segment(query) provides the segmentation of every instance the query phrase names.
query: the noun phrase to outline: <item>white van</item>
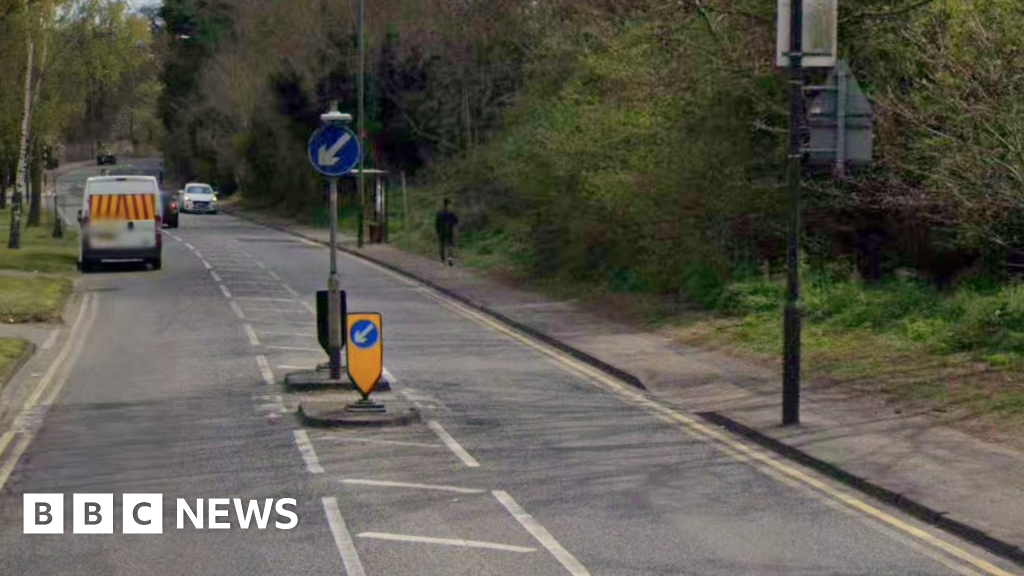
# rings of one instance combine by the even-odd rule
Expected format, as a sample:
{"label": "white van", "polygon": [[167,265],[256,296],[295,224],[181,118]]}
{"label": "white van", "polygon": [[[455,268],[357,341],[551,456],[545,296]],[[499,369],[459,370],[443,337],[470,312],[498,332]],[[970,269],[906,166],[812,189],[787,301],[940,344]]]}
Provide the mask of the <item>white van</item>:
{"label": "white van", "polygon": [[102,260],[142,260],[158,271],[162,264],[162,239],[160,229],[162,206],[159,189],[156,178],[151,176],[103,176],[87,178],[81,209],[78,216],[81,224],[79,267],[82,271],[90,271]]}

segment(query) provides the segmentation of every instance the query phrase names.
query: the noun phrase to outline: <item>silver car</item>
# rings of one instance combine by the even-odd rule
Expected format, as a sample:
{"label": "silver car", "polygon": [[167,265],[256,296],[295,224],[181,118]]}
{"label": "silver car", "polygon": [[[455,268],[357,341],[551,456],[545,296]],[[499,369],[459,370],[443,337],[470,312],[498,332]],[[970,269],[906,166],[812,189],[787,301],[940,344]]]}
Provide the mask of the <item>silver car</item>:
{"label": "silver car", "polygon": [[181,192],[180,207],[180,211],[184,213],[207,213],[216,214],[218,211],[218,201],[216,193],[210,185],[202,183],[187,183]]}

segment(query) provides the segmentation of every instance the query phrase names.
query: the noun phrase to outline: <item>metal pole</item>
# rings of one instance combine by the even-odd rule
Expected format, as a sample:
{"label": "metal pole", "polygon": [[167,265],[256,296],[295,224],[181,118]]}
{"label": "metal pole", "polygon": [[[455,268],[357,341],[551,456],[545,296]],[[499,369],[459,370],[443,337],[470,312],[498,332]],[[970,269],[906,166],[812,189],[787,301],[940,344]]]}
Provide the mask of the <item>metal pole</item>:
{"label": "metal pole", "polygon": [[[364,100],[365,66],[365,42],[364,38],[365,0],[358,0],[358,42],[359,74],[357,91],[358,107],[358,136],[362,146],[365,136],[365,104]],[[365,203],[364,180],[364,162],[365,152],[361,145],[358,166],[358,173],[359,209],[357,221],[358,227],[357,246],[361,248],[364,242],[364,215],[366,207]]]}
{"label": "metal pole", "polygon": [[329,357],[330,378],[335,380],[341,378],[340,365],[341,332],[340,285],[337,268],[337,231],[338,225],[337,202],[337,178],[329,178],[329,185],[330,261],[330,273],[328,283],[328,289]]}
{"label": "metal pole", "polygon": [[803,0],[791,0],[790,53],[790,146],[788,160],[788,186],[791,199],[791,212],[787,240],[787,285],[784,315],[784,365],[783,372],[782,425],[793,425],[799,422],[801,348],[801,321],[799,253],[799,246],[801,227],[801,182],[803,141],[801,132],[803,119],[803,77],[802,62]]}

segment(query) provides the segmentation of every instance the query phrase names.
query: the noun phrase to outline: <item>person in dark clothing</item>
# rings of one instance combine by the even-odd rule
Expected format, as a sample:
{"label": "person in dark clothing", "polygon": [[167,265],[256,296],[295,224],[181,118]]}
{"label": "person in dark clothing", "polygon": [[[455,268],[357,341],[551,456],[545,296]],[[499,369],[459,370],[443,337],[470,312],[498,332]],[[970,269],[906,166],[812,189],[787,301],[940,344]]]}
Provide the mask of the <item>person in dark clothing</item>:
{"label": "person in dark clothing", "polygon": [[449,209],[449,201],[446,197],[443,201],[443,208],[436,213],[435,222],[435,230],[437,234],[439,243],[441,261],[451,266],[454,264],[453,259],[453,251],[455,235],[455,231],[459,223],[457,215]]}

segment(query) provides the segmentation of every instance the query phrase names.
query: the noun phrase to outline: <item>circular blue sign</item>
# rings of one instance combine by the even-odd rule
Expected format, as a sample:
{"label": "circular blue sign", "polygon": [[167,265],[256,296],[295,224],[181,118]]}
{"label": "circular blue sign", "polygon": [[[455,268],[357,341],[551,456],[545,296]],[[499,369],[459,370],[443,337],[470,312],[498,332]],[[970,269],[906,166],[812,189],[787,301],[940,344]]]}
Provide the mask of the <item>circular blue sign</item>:
{"label": "circular blue sign", "polygon": [[322,174],[333,177],[342,176],[352,171],[360,159],[360,144],[354,132],[345,126],[333,124],[328,124],[315,131],[308,142],[308,156],[313,168]]}
{"label": "circular blue sign", "polygon": [[349,340],[359,348],[368,349],[374,347],[379,340],[379,331],[373,322],[366,320],[362,320],[357,322],[352,326]]}

